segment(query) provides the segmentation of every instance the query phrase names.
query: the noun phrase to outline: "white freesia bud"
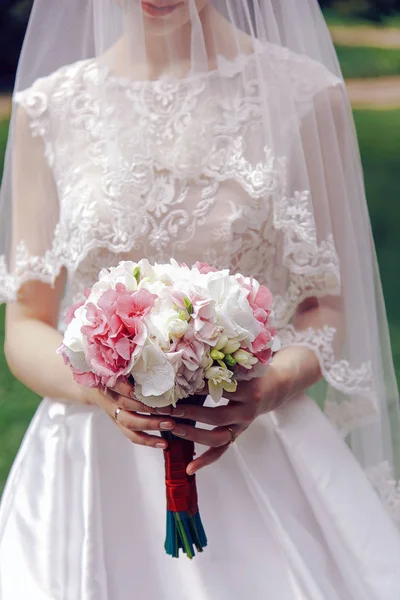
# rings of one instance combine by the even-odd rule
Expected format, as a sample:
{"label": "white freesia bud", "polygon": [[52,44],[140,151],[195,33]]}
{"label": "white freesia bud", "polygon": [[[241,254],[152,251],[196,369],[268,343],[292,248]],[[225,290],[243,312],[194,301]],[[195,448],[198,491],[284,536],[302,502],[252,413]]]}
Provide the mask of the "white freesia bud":
{"label": "white freesia bud", "polygon": [[203,359],[202,357],[201,367],[205,370],[210,369],[212,366],[214,362],[210,355],[210,353],[206,353],[208,354],[204,354]]}
{"label": "white freesia bud", "polygon": [[221,335],[218,340],[218,341],[214,347],[217,350],[222,350],[228,342],[228,337],[225,335]]}
{"label": "white freesia bud", "polygon": [[238,350],[233,354],[233,358],[237,361],[238,364],[247,369],[251,369],[253,365],[255,365],[258,361],[259,360],[250,353],[244,350]]}
{"label": "white freesia bud", "polygon": [[187,321],[183,321],[177,314],[177,319],[171,319],[167,326],[169,331],[169,334],[177,338],[182,338],[186,334],[189,329],[189,325]]}
{"label": "white freesia bud", "polygon": [[231,354],[231,355],[235,352],[240,348],[240,342],[232,339],[233,340],[229,340],[222,350],[225,354]]}
{"label": "white freesia bud", "polygon": [[206,370],[204,374],[208,381],[209,393],[215,402],[219,402],[222,396],[223,389],[224,390],[231,393],[236,391],[237,383],[232,380],[234,374],[229,369],[219,366],[215,366]]}

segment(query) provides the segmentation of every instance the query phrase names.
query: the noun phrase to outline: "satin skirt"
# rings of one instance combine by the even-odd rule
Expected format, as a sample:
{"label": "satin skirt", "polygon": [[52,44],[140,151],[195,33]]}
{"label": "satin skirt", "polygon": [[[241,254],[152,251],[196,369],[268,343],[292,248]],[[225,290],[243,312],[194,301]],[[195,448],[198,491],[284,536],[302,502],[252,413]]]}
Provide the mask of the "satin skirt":
{"label": "satin skirt", "polygon": [[315,404],[308,397],[298,398],[270,415],[259,418],[218,463],[198,473],[199,506],[210,544],[195,560],[169,558],[164,552],[165,516],[163,452],[131,444],[108,417],[97,409],[43,400],[29,428],[9,476],[0,511],[0,600],[279,600],[400,600],[400,534],[391,522],[357,462]]}

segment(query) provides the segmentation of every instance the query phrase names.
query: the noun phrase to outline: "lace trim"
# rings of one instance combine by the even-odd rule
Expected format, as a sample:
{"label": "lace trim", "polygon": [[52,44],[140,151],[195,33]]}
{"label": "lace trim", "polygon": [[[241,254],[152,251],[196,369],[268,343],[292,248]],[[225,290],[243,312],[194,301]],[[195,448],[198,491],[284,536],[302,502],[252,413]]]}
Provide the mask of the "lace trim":
{"label": "lace trim", "polygon": [[333,236],[329,235],[327,239],[318,244],[317,237],[317,227],[313,214],[309,208],[311,200],[310,193],[308,190],[301,192],[296,191],[292,197],[285,197],[277,199],[274,203],[274,209],[273,222],[276,229],[284,233],[283,263],[290,270],[290,281],[284,296],[276,296],[274,308],[279,327],[288,322],[293,317],[293,310],[303,301],[310,296],[321,297],[328,295],[339,295],[341,291],[340,262],[335,247]]}
{"label": "lace trim", "polygon": [[351,431],[376,423],[379,418],[379,413],[376,404],[376,398],[373,391],[360,396],[354,395],[349,398],[343,398],[336,400],[327,399],[325,402],[324,411],[327,417],[340,433],[343,438],[347,437]]}
{"label": "lace trim", "polygon": [[344,360],[337,361],[334,353],[333,344],[337,329],[327,326],[317,330],[312,328],[302,331],[296,330],[292,325],[288,325],[284,330],[279,332],[280,338],[284,347],[292,345],[297,345],[310,348],[317,356],[320,362],[322,372],[328,383],[338,390],[345,394],[352,395],[361,395],[373,393],[374,389],[373,382],[372,367],[370,363],[364,363],[358,368],[351,367],[348,361]]}
{"label": "lace trim", "polygon": [[54,247],[42,257],[34,256],[30,255],[24,243],[21,242],[16,250],[16,268],[13,272],[9,272],[7,268],[6,261],[4,256],[0,256],[0,302],[15,302],[18,296],[18,289],[25,283],[29,281],[36,280],[53,286],[64,265],[60,257],[56,257],[56,251]]}
{"label": "lace trim", "polygon": [[391,466],[388,462],[384,462],[374,467],[372,467],[366,470],[366,475],[373,486],[386,509],[389,515],[398,527],[400,527],[400,481],[396,480],[393,474],[393,470]]}
{"label": "lace trim", "polygon": [[327,416],[345,438],[352,429],[374,422],[378,415],[378,410],[375,402],[374,383],[371,363],[367,362],[358,367],[354,367],[346,360],[336,360],[333,343],[336,333],[336,328],[325,326],[318,330],[312,328],[302,331],[297,331],[291,324],[278,333],[282,342],[282,348],[294,345],[306,347],[313,351],[318,358],[322,374],[329,385],[348,397],[336,401],[328,398],[325,403],[324,411]]}

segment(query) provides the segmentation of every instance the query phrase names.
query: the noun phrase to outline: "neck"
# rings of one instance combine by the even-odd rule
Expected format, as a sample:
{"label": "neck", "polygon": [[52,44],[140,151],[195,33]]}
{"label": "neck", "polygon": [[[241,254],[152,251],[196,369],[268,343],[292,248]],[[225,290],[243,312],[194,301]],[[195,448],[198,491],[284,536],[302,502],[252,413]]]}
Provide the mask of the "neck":
{"label": "neck", "polygon": [[[232,60],[239,52],[251,53],[252,49],[249,38],[232,27],[209,2],[198,15],[198,25],[202,27],[197,39],[193,39],[193,28],[190,20],[186,25],[166,35],[157,35],[149,28],[144,27],[141,13],[132,15],[126,20],[125,34],[120,40],[104,57],[110,67],[117,75],[128,76],[138,80],[158,79],[164,75],[172,75],[181,79],[192,70],[197,71],[212,70],[216,68],[216,60],[218,53]],[[140,22],[143,26],[139,30],[130,26],[130,23]],[[194,43],[196,52],[194,57],[192,47]],[[131,4],[138,8],[137,2]]]}
{"label": "neck", "polygon": [[215,20],[216,10],[208,3],[198,15],[198,23],[201,27],[201,34],[197,40],[193,40],[193,27],[190,21],[182,27],[167,35],[155,36],[145,29],[145,38],[146,58],[150,78],[157,78],[162,75],[172,73],[178,76],[184,76],[192,67],[197,68],[193,63],[193,41],[195,41],[196,58],[198,55],[203,68],[209,68],[209,64],[215,63]]}
{"label": "neck", "polygon": [[[197,41],[193,39],[193,29],[190,21],[175,31],[162,35],[158,35],[149,27],[144,26],[140,32],[130,27],[128,20],[125,35],[112,50],[109,60],[113,65],[113,70],[117,70],[121,74],[128,74],[137,79],[157,79],[164,75],[172,75],[178,77],[184,77],[192,68],[197,69],[198,65],[194,64],[192,45],[194,41],[196,45],[196,57],[199,56],[200,68],[204,69],[213,68],[216,60],[216,35],[218,35],[220,16],[211,4],[207,4],[198,15],[201,32]],[[134,64],[131,57],[135,57]]]}

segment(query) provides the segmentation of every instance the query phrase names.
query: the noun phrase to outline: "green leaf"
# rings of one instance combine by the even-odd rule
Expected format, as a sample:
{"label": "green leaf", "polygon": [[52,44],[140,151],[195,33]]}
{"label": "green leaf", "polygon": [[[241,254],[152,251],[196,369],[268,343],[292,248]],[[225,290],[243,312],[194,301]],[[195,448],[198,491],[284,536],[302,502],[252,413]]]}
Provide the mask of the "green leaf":
{"label": "green leaf", "polygon": [[185,297],[184,298],[184,303],[185,307],[190,315],[192,315],[193,311],[193,306],[189,298]]}
{"label": "green leaf", "polygon": [[138,266],[136,266],[134,270],[133,275],[137,282],[138,284],[140,280],[140,267]]}
{"label": "green leaf", "polygon": [[228,354],[226,355],[225,356],[225,362],[228,367],[234,367],[237,363],[237,362],[233,357],[232,355]]}

